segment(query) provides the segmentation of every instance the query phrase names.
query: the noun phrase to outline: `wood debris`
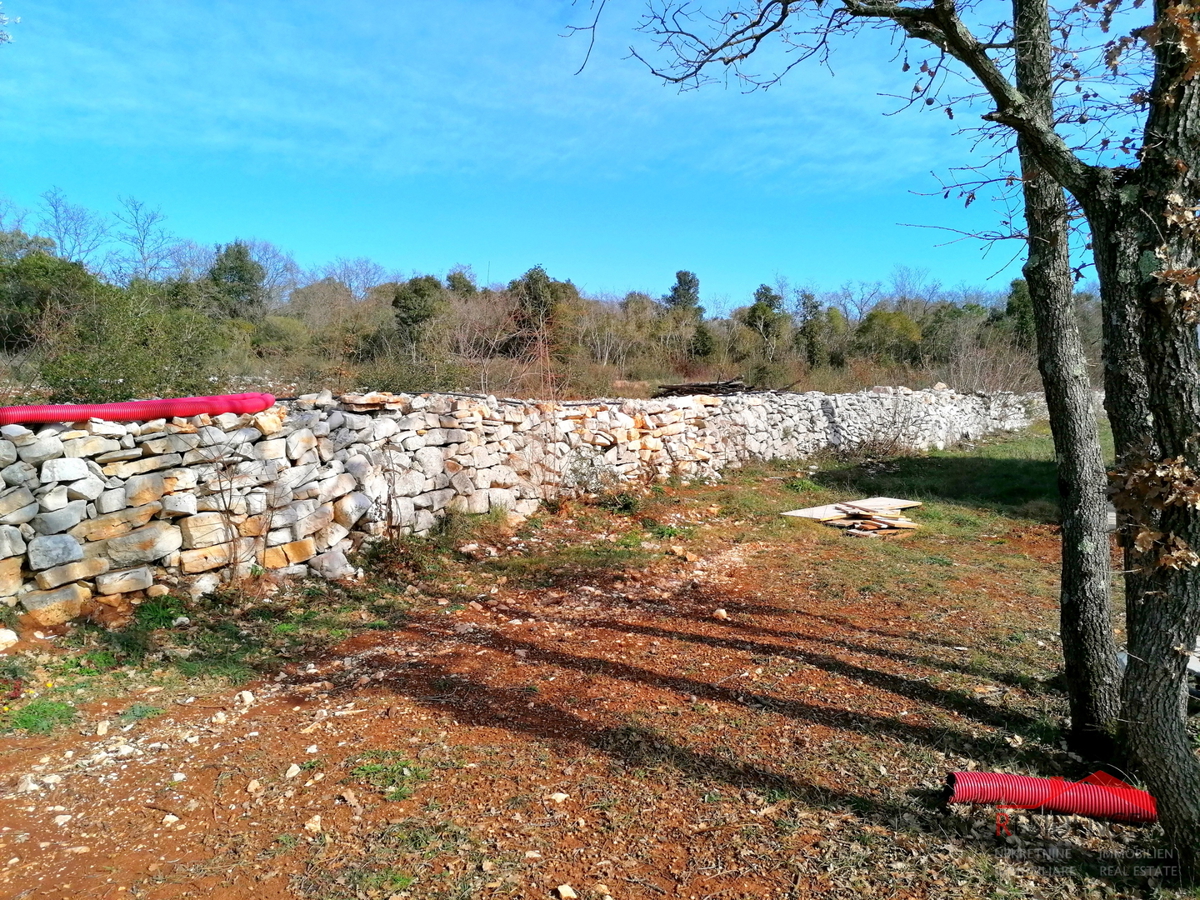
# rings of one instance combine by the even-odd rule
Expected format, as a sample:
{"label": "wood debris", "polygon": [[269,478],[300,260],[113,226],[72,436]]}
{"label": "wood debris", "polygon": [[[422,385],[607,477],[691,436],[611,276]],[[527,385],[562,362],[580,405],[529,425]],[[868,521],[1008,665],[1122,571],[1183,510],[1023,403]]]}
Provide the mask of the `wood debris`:
{"label": "wood debris", "polygon": [[900,513],[900,510],[921,506],[921,502],[893,498],[876,497],[853,501],[784,512],[783,515],[812,519],[829,526],[843,529],[845,534],[855,537],[897,537],[919,528],[918,524]]}

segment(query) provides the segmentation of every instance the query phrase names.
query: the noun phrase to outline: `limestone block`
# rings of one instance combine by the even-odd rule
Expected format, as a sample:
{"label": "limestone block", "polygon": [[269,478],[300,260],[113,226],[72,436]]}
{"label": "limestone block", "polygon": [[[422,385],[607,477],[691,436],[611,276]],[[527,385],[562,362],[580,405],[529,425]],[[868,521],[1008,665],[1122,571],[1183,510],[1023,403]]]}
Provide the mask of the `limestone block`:
{"label": "limestone block", "polygon": [[349,577],[354,574],[354,570],[348,561],[344,552],[337,550],[332,550],[313,557],[309,561],[309,565],[321,577],[332,580]]}
{"label": "limestone block", "polygon": [[301,428],[286,437],[286,456],[292,460],[298,460],[307,453],[316,449],[317,445],[317,438],[309,428]]}
{"label": "limestone block", "polygon": [[511,490],[499,488],[492,488],[486,492],[489,502],[489,509],[495,508],[499,508],[507,510],[513,510],[516,504],[516,498]]}
{"label": "limestone block", "polygon": [[105,481],[90,472],[87,477],[71,483],[67,487],[67,497],[72,500],[82,499],[92,501],[97,500],[105,491],[107,486]]}
{"label": "limestone block", "polygon": [[266,569],[279,569],[305,562],[313,557],[317,551],[315,541],[311,538],[304,539],[269,548],[265,551],[263,564]]}
{"label": "limestone block", "polygon": [[180,454],[170,454],[161,456],[146,457],[125,462],[119,462],[104,466],[103,473],[107,477],[129,478],[133,476],[163,469],[175,468],[181,465],[183,458]]}
{"label": "limestone block", "polygon": [[227,566],[240,562],[251,562],[254,558],[254,541],[250,538],[244,538],[228,542],[206,546],[201,548],[185,550],[180,553],[180,567],[184,574],[193,574]]}
{"label": "limestone block", "polygon": [[21,589],[23,581],[22,570],[23,559],[19,556],[14,556],[0,561],[0,596],[5,597],[14,596]]}
{"label": "limestone block", "polygon": [[488,512],[490,506],[489,491],[478,491],[471,493],[462,493],[455,497],[448,506],[456,511],[474,514],[480,514]]}
{"label": "limestone block", "polygon": [[254,452],[256,458],[262,460],[281,460],[286,459],[286,449],[287,441],[283,438],[260,441],[255,445]]}
{"label": "limestone block", "polygon": [[30,617],[35,623],[43,627],[50,627],[69,621],[81,614],[83,603],[91,598],[91,591],[79,584],[75,583],[52,590],[34,591],[25,594],[20,598]]}
{"label": "limestone block", "polygon": [[38,587],[44,590],[49,590],[67,583],[90,579],[109,570],[110,566],[108,561],[102,558],[93,558],[68,563],[38,572],[35,578]]}
{"label": "limestone block", "polygon": [[56,485],[48,490],[43,489],[37,496],[37,501],[40,508],[43,512],[51,512],[64,508],[69,502],[66,485]]}
{"label": "limestone block", "polygon": [[77,458],[93,457],[105,453],[119,451],[121,447],[119,441],[107,437],[92,435],[63,442],[64,457]]}
{"label": "limestone block", "polygon": [[97,592],[103,595],[126,593],[150,588],[153,583],[153,575],[150,568],[144,566],[136,568],[110,572],[98,575],[95,580]]}
{"label": "limestone block", "polygon": [[415,451],[413,455],[416,466],[427,476],[433,476],[443,471],[445,462],[441,449],[437,447],[424,447]]}
{"label": "limestone block", "polygon": [[286,413],[281,407],[273,407],[254,415],[251,419],[251,423],[262,435],[267,436],[274,434],[282,429]]}
{"label": "limestone block", "polygon": [[77,540],[69,535],[56,534],[35,536],[28,544],[27,549],[28,564],[31,569],[39,571],[83,559],[83,549]]}
{"label": "limestone block", "polygon": [[40,483],[37,469],[29,463],[24,461],[18,461],[0,470],[0,476],[7,485],[14,486],[20,485],[32,489]]}
{"label": "limestone block", "polygon": [[0,468],[6,467],[17,461],[17,453],[15,445],[11,441],[5,440],[0,440]]}
{"label": "limestone block", "polygon": [[350,533],[348,529],[334,522],[315,534],[315,540],[318,550],[327,550],[335,546],[347,537]]}
{"label": "limestone block", "polygon": [[317,532],[331,524],[334,520],[334,512],[332,504],[326,504],[319,507],[309,515],[299,519],[293,527],[293,532],[298,540]]}
{"label": "limestone block", "polygon": [[437,511],[447,507],[456,495],[456,491],[451,488],[446,488],[433,491],[426,495],[429,501],[429,508],[435,511]]}
{"label": "limestone block", "polygon": [[[100,464],[106,464],[134,459],[138,459],[142,457],[142,452],[140,447],[129,447],[105,452],[94,457],[94,461]],[[130,437],[126,439],[132,443],[133,438]]]}
{"label": "limestone block", "polygon": [[236,532],[236,528],[224,513],[212,511],[200,513],[181,519],[178,523],[182,536],[182,547],[187,550],[212,546],[230,541]]}
{"label": "limestone block", "polygon": [[329,502],[345,495],[355,490],[358,485],[358,480],[348,473],[342,473],[323,480],[319,484],[317,498],[318,502],[322,504]]}
{"label": "limestone block", "polygon": [[85,478],[90,474],[85,462],[78,458],[67,458],[63,457],[49,459],[42,464],[40,472],[40,481],[44,484],[56,482],[68,482],[75,481]]}
{"label": "limestone block", "polygon": [[437,519],[432,513],[427,510],[418,510],[413,527],[414,532],[418,534],[422,534],[427,532],[437,525]]}
{"label": "limestone block", "polygon": [[197,472],[189,468],[177,468],[163,471],[161,475],[166,493],[170,493],[195,489],[198,484]]}
{"label": "limestone block", "polygon": [[23,556],[26,551],[26,543],[19,528],[3,524],[0,528],[0,558],[19,557]]}
{"label": "limestone block", "polygon": [[69,530],[79,524],[85,516],[87,504],[84,500],[70,501],[66,506],[54,511],[41,513],[33,517],[30,523],[37,532],[44,535],[55,534]]}
{"label": "limestone block", "polygon": [[40,512],[40,506],[35,502],[27,506],[6,515],[0,517],[0,524],[9,525],[22,525],[32,520],[34,516]]}
{"label": "limestone block", "polygon": [[134,529],[143,526],[162,510],[162,503],[154,502],[141,507],[123,509],[91,519],[86,519],[69,531],[73,538],[86,541],[97,541],[104,540],[128,533]]}
{"label": "limestone block", "polygon": [[171,517],[186,516],[192,516],[198,514],[198,499],[196,495],[191,493],[165,494],[161,502],[163,514]]}
{"label": "limestone block", "polygon": [[196,448],[201,444],[202,437],[198,434],[176,433],[143,441],[142,445],[144,453],[152,455],[161,455],[187,452]]}
{"label": "limestone block", "polygon": [[360,492],[353,492],[339,499],[334,505],[334,520],[343,527],[352,528],[371,508],[373,504],[371,498]]}
{"label": "limestone block", "polygon": [[153,473],[131,477],[126,483],[125,489],[127,504],[134,507],[142,506],[159,500],[165,492],[165,483],[161,474]]}
{"label": "limestone block", "polygon": [[36,466],[63,455],[63,442],[54,434],[41,433],[31,442],[23,446],[17,441],[17,452],[20,459],[26,463]]}
{"label": "limestone block", "polygon": [[292,539],[292,532],[290,528],[279,528],[268,532],[266,538],[266,546],[271,547],[276,546],[290,542]]}
{"label": "limestone block", "polygon": [[0,495],[0,517],[5,516],[22,509],[35,502],[34,496],[28,488],[19,486],[2,491]]}
{"label": "limestone block", "polygon": [[182,545],[182,534],[179,528],[166,522],[158,521],[108,540],[107,554],[115,566],[128,566],[157,560],[179,549]]}
{"label": "limestone block", "polygon": [[117,512],[126,508],[125,491],[125,487],[114,487],[112,491],[104,491],[101,496],[96,498],[96,511],[105,516],[111,512]]}
{"label": "limestone block", "polygon": [[245,522],[239,523],[238,532],[243,538],[257,538],[271,531],[271,516],[264,514],[256,516],[248,516]]}

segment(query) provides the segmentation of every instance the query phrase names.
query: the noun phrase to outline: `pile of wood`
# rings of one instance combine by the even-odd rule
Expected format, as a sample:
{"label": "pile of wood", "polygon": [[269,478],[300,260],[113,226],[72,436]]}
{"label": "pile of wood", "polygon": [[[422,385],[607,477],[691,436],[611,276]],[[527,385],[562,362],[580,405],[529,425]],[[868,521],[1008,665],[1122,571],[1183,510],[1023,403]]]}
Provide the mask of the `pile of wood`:
{"label": "pile of wood", "polygon": [[785,512],[784,515],[812,519],[832,527],[843,529],[845,534],[856,537],[899,537],[918,528],[918,524],[901,514],[899,510],[922,506],[919,502],[893,498],[876,497]]}
{"label": "pile of wood", "polygon": [[727,381],[702,383],[669,384],[659,385],[654,394],[655,398],[678,396],[707,395],[728,395],[748,392],[753,389],[738,378]]}

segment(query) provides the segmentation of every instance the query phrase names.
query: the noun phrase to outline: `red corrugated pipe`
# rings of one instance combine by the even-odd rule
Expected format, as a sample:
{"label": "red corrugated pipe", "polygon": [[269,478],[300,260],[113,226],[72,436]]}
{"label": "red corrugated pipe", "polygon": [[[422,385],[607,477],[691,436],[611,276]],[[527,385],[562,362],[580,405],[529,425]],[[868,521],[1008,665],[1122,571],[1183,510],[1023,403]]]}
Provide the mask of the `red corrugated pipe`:
{"label": "red corrugated pipe", "polygon": [[112,421],[148,420],[175,417],[188,417],[203,414],[215,415],[223,413],[256,413],[271,407],[275,402],[274,395],[262,393],[241,394],[126,402],[122,403],[79,405],[44,405],[9,407],[0,407],[0,425],[32,423],[75,422],[96,418]]}
{"label": "red corrugated pipe", "polygon": [[954,772],[947,776],[948,803],[992,804],[1004,809],[1020,809],[1048,813],[1074,814],[1134,823],[1151,823],[1157,820],[1156,800],[1148,793],[1132,787],[1120,779],[1099,771],[1078,782],[1070,782],[1060,778],[1041,778],[1000,773]]}

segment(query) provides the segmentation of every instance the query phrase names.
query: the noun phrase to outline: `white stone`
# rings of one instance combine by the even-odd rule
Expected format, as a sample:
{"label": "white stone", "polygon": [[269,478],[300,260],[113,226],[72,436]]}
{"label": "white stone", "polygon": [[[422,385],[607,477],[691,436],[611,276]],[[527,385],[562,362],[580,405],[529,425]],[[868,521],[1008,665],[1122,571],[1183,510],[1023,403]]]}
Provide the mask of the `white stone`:
{"label": "white stone", "polygon": [[51,458],[42,464],[40,474],[40,480],[43,484],[55,482],[71,482],[85,478],[90,474],[85,462],[81,459],[75,458]]}

